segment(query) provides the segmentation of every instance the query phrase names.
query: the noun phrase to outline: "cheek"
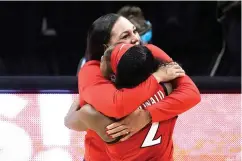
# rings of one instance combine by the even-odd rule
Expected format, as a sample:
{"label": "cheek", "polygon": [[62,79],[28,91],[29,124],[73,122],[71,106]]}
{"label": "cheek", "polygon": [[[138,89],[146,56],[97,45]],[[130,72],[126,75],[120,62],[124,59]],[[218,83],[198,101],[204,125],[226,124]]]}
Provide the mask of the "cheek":
{"label": "cheek", "polygon": [[129,44],[131,44],[132,39],[131,41],[131,39],[126,39],[122,41],[122,43]]}
{"label": "cheek", "polygon": [[115,36],[112,36],[109,42],[109,45],[113,45],[117,43],[118,41],[119,43],[119,39]]}
{"label": "cheek", "polygon": [[137,32],[136,36],[138,40],[141,40],[140,36]]}

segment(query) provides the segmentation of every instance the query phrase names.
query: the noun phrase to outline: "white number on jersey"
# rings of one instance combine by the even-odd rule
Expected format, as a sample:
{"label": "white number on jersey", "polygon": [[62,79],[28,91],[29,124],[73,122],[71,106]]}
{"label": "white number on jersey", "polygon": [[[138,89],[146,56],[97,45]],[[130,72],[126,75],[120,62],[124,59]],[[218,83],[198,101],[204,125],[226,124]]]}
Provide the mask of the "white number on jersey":
{"label": "white number on jersey", "polygon": [[156,123],[152,123],[152,125],[143,143],[141,147],[142,147],[142,148],[156,145],[161,143],[162,136],[161,136],[158,138],[154,140],[154,138],[158,130],[159,126],[159,122],[154,122]]}

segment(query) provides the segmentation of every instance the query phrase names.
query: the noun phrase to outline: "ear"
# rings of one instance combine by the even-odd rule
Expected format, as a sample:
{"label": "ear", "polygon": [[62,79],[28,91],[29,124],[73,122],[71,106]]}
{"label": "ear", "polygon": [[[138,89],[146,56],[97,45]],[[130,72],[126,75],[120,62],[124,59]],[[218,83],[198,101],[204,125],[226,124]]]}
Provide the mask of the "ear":
{"label": "ear", "polygon": [[114,84],[116,80],[116,76],[113,74],[111,74],[110,79]]}

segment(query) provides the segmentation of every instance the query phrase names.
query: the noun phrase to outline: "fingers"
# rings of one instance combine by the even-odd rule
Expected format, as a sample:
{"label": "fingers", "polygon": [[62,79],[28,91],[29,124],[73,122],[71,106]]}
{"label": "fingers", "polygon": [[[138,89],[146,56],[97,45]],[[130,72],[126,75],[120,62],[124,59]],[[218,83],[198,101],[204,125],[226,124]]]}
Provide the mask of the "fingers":
{"label": "fingers", "polygon": [[107,128],[107,130],[111,130],[112,129],[120,126],[123,125],[121,122],[116,122],[114,123],[113,123],[109,125],[105,128]]}
{"label": "fingers", "polygon": [[177,65],[172,65],[172,68],[177,69],[182,69],[180,65],[176,64]]}
{"label": "fingers", "polygon": [[166,82],[170,81],[178,77],[186,76],[185,75],[185,71],[181,68],[180,64],[179,66],[176,62],[170,62],[172,63],[165,64],[160,66],[158,70],[152,74],[157,81],[158,82],[162,82],[160,81]]}
{"label": "fingers", "polygon": [[175,77],[174,78],[182,77],[185,76],[185,71],[184,70],[180,70],[175,72]]}
{"label": "fingers", "polygon": [[172,73],[173,73],[175,77],[174,78],[185,76],[185,71],[179,66],[181,65],[176,64],[175,65],[171,65],[173,66],[169,68],[171,69],[169,69],[172,75]]}
{"label": "fingers", "polygon": [[168,69],[167,70],[167,74],[171,74],[172,75],[178,73],[185,73],[185,71],[181,68],[173,69],[175,68],[170,68]]}
{"label": "fingers", "polygon": [[129,130],[127,129],[125,129],[121,131],[111,135],[108,135],[112,138],[115,138],[121,136],[128,135],[129,134]]}
{"label": "fingers", "polygon": [[160,66],[158,70],[171,69],[182,69],[182,67],[180,65],[172,63],[173,64],[168,64],[161,66]]}
{"label": "fingers", "polygon": [[176,77],[174,78],[181,77],[185,76],[185,73],[176,73]]}
{"label": "fingers", "polygon": [[108,130],[105,132],[109,135],[112,135],[118,133],[119,133],[126,130],[127,131],[126,129],[128,129],[126,125],[123,125],[116,127],[110,130]]}
{"label": "fingers", "polygon": [[134,133],[130,132],[130,133],[126,135],[126,136],[121,139],[120,140],[120,141],[124,141],[130,138]]}
{"label": "fingers", "polygon": [[174,72],[177,73],[184,73],[186,72],[182,69],[174,69]]}

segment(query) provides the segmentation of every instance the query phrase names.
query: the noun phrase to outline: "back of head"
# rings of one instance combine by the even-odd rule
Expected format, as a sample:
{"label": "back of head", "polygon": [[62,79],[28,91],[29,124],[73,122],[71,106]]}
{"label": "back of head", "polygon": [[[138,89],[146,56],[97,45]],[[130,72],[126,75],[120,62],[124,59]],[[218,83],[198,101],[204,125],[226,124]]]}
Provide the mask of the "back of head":
{"label": "back of head", "polygon": [[155,71],[156,71],[160,63],[159,61],[155,59],[151,52],[147,47],[140,45],[135,45],[126,51],[124,55],[121,58],[118,64],[117,69],[116,77],[116,81],[115,83],[118,88],[131,88],[136,86],[144,81]]}
{"label": "back of head", "polygon": [[112,14],[109,14],[102,16],[96,20],[95,20],[91,26],[88,31],[87,41],[87,45],[85,53],[85,58],[86,56],[87,61],[92,60],[100,60],[105,50],[104,45],[108,43],[110,39],[112,29],[114,25],[120,16],[120,15],[115,14],[111,13]]}
{"label": "back of head", "polygon": [[117,13],[127,18],[129,18],[131,16],[138,17],[136,18],[144,19],[144,18],[141,8],[137,6],[125,6],[121,8]]}
{"label": "back of head", "polygon": [[141,35],[145,33],[146,32],[151,29],[151,25],[147,24],[142,11],[140,7],[136,6],[125,6],[121,8],[117,13],[122,16],[126,18],[132,23],[133,23],[135,27],[136,27],[139,34]]}

